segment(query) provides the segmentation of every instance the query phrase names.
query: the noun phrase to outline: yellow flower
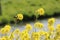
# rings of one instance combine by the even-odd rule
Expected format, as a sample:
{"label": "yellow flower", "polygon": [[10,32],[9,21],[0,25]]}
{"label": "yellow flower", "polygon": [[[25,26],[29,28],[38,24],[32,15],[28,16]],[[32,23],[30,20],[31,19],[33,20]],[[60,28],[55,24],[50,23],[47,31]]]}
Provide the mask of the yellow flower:
{"label": "yellow flower", "polygon": [[5,28],[5,33],[11,32],[10,31],[10,29],[9,28]]}
{"label": "yellow flower", "polygon": [[26,31],[28,30],[23,30],[20,35],[22,38],[23,36],[24,35],[29,32]]}
{"label": "yellow flower", "polygon": [[11,26],[9,25],[5,25],[4,29],[5,28],[11,29]]}
{"label": "yellow flower", "polygon": [[40,40],[40,36],[39,32],[32,32],[31,36],[32,40]]}
{"label": "yellow flower", "polygon": [[58,24],[57,27],[57,29],[60,29],[60,24]]}
{"label": "yellow flower", "polygon": [[23,20],[23,14],[17,14],[17,19],[22,20]]}
{"label": "yellow flower", "polygon": [[59,32],[60,32],[60,24],[58,24],[56,28],[56,31]]}
{"label": "yellow flower", "polygon": [[30,37],[27,31],[25,30],[23,30],[20,35],[20,39],[23,40],[23,39],[26,40],[30,38]]}
{"label": "yellow flower", "polygon": [[50,18],[49,20],[48,18],[48,23],[49,25],[53,25],[55,21],[55,18]]}
{"label": "yellow flower", "polygon": [[10,32],[10,29],[6,28],[2,28],[1,31],[2,34],[6,34],[6,33]]}
{"label": "yellow flower", "polygon": [[45,31],[40,31],[39,34],[41,35],[45,35]]}
{"label": "yellow flower", "polygon": [[1,32],[4,34],[10,32],[11,26],[9,25],[5,25],[5,27],[1,29]]}
{"label": "yellow flower", "polygon": [[5,34],[6,33],[4,28],[2,28],[1,31],[2,34]]}
{"label": "yellow flower", "polygon": [[20,34],[20,30],[18,29],[17,29],[12,33],[16,34]]}
{"label": "yellow flower", "polygon": [[39,32],[32,32],[32,37],[35,38],[39,38],[40,36]]}
{"label": "yellow flower", "polygon": [[58,37],[60,40],[60,35]]}
{"label": "yellow flower", "polygon": [[37,21],[34,25],[34,27],[39,28],[43,28],[44,25],[42,23],[38,22]]}
{"label": "yellow flower", "polygon": [[15,36],[14,35],[12,32],[9,36],[9,39],[13,40]]}
{"label": "yellow flower", "polygon": [[23,35],[23,38],[29,38],[30,37],[28,33],[25,33],[25,35]]}
{"label": "yellow flower", "polygon": [[6,38],[4,36],[0,39],[2,40],[6,40]]}
{"label": "yellow flower", "polygon": [[30,24],[26,24],[26,30],[29,31],[33,28],[32,27]]}
{"label": "yellow flower", "polygon": [[52,32],[56,29],[52,26],[48,26],[49,31]]}
{"label": "yellow flower", "polygon": [[47,38],[49,37],[49,33],[47,32],[46,31],[44,35],[46,39]]}
{"label": "yellow flower", "polygon": [[37,11],[40,15],[44,15],[45,12],[43,8],[39,8]]}
{"label": "yellow flower", "polygon": [[55,38],[55,40],[60,40],[60,35],[57,35]]}

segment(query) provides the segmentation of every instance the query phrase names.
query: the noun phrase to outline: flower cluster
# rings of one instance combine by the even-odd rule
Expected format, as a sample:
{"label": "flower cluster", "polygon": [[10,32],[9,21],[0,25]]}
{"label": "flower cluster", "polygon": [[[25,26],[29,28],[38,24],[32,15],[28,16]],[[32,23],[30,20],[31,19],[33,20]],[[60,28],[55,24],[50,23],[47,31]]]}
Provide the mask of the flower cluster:
{"label": "flower cluster", "polygon": [[[39,30],[42,29],[44,27],[46,27],[40,22],[36,22],[34,25],[34,27],[31,26],[31,24],[26,24],[25,29],[22,31],[19,30],[21,29],[15,29],[15,30],[11,32],[10,29],[11,31],[11,26],[10,25],[6,25],[2,28],[1,28],[0,32],[1,36],[0,34],[0,40],[41,40],[43,36],[43,40],[60,40],[60,24],[57,25],[55,29],[53,25],[55,22],[55,18],[51,18],[49,19],[48,20],[48,30],[50,31]],[[34,31],[30,33],[30,31],[34,28],[35,28],[39,29],[38,33],[37,31]]]}

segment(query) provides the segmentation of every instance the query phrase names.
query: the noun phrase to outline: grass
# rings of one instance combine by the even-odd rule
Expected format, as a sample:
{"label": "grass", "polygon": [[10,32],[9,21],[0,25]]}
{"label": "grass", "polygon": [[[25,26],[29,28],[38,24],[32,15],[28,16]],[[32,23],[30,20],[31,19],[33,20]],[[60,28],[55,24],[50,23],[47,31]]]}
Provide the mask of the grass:
{"label": "grass", "polygon": [[53,15],[55,11],[56,12],[60,12],[60,0],[1,0],[2,8],[2,16],[0,16],[0,21],[3,19],[5,19],[9,21],[12,20],[14,20],[14,18],[13,18],[16,14],[21,13],[24,15],[26,15],[30,17],[35,14],[35,11],[40,8],[41,8],[41,7],[45,9],[45,15]]}

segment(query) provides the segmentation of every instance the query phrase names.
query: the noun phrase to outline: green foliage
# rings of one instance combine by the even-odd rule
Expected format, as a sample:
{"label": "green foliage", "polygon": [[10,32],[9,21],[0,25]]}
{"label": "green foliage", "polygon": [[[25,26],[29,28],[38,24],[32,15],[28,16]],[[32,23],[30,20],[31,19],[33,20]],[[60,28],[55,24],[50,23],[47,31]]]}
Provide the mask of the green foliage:
{"label": "green foliage", "polygon": [[[60,12],[60,0],[1,0],[2,8],[2,15],[4,16],[2,16],[4,20],[4,17],[6,17],[6,19],[10,21],[10,20],[14,20],[14,16],[19,13],[23,13],[21,14],[26,15],[30,17],[33,15],[35,15],[35,11],[40,8],[41,8],[41,7],[45,9],[45,15],[53,15],[55,11],[56,12]],[[0,16],[0,21],[2,19]]]}

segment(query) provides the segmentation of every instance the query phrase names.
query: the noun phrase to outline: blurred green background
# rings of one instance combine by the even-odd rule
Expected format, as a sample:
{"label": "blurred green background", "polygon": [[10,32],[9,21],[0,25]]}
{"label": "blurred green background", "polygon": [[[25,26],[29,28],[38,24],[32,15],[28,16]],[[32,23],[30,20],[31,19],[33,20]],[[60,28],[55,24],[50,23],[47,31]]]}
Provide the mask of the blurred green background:
{"label": "blurred green background", "polygon": [[1,0],[2,11],[2,15],[0,17],[0,22],[11,22],[9,21],[14,20],[14,16],[16,16],[16,14],[21,13],[24,15],[26,15],[30,17],[35,14],[35,11],[40,8],[44,8],[45,12],[45,15],[54,15],[54,12],[60,12],[60,0]]}

